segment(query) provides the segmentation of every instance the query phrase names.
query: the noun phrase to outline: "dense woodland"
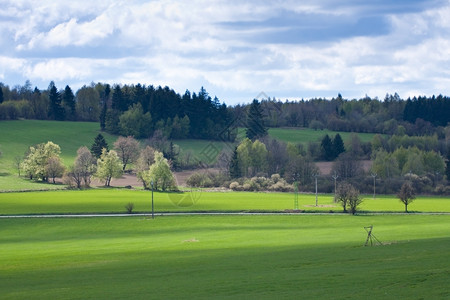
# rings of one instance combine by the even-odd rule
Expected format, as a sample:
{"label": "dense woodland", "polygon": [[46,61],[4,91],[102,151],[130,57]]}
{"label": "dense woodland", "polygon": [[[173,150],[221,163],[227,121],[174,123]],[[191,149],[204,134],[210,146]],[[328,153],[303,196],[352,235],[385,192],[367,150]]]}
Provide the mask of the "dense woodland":
{"label": "dense woodland", "polygon": [[[269,178],[273,175],[280,176],[287,183],[301,182],[305,190],[312,190],[313,178],[318,171],[313,161],[333,161],[333,172],[342,180],[352,182],[365,192],[370,190],[373,177],[380,180],[385,193],[395,192],[407,177],[409,181],[415,181],[415,186],[421,192],[447,193],[450,174],[450,98],[445,96],[419,97],[401,99],[398,94],[388,95],[383,100],[366,97],[362,99],[345,99],[340,95],[331,99],[314,99],[283,102],[275,99],[255,100],[251,103],[228,106],[216,97],[212,98],[202,86],[198,93],[187,91],[182,95],[167,87],[158,87],[142,85],[115,85],[92,83],[74,92],[69,86],[59,90],[52,81],[46,90],[32,89],[29,81],[22,86],[9,87],[0,83],[0,120],[12,120],[22,118],[31,119],[99,122],[101,130],[114,134],[146,139],[148,144],[164,154],[174,168],[199,166],[202,162],[180,157],[170,140],[189,138],[235,142],[239,126],[245,128],[247,140],[240,138],[233,153],[220,153],[217,164],[228,170],[227,176],[218,181],[233,180],[236,190],[252,184],[249,178],[261,176]],[[271,127],[298,127],[339,131],[377,133],[371,142],[363,144],[356,134],[345,144],[340,135],[330,136],[324,134],[321,140],[307,145],[281,142],[268,137],[267,129]],[[363,160],[372,160],[370,173],[365,172],[359,162]],[[322,190],[330,192],[333,186],[329,179],[322,179]],[[196,180],[214,182],[217,178],[204,176]]]}

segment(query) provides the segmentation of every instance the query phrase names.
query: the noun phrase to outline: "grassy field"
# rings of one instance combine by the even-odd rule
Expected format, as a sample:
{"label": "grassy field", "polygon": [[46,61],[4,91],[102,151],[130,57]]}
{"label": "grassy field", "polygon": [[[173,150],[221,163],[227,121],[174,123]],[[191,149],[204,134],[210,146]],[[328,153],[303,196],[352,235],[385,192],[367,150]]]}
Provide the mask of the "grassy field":
{"label": "grassy field", "polygon": [[[51,141],[57,144],[61,147],[61,157],[66,166],[72,164],[79,147],[84,146],[90,148],[97,134],[100,132],[98,123],[80,122],[68,122],[25,120],[20,120],[16,121],[0,121],[0,150],[3,154],[0,158],[0,190],[43,190],[60,189],[64,187],[29,181],[18,177],[17,169],[14,162],[16,157],[22,157],[29,147],[35,144]],[[110,134],[103,133],[108,143],[111,147],[116,138]]]}
{"label": "grassy field", "polygon": [[[112,189],[94,189],[82,191],[58,191],[15,193],[0,193],[0,215],[17,214],[68,213],[125,213],[125,205],[130,202],[134,203],[136,212],[151,212],[151,192],[140,190]],[[294,205],[294,195],[290,193],[262,193],[240,192],[196,192],[174,193],[160,193],[154,192],[154,203],[156,212],[203,211],[279,211],[292,210]],[[341,212],[342,208],[337,204],[333,203],[333,195],[319,195],[318,200],[319,207],[315,207],[315,194],[299,194],[299,209],[308,212]],[[404,212],[404,206],[395,196],[385,196],[374,199],[368,195],[361,206],[361,210],[367,212]],[[450,199],[443,197],[428,197],[420,196],[407,209],[411,212],[450,212]]]}
{"label": "grassy field", "polygon": [[[49,121],[27,120],[20,120],[16,121],[0,121],[0,148],[4,155],[0,160],[0,170],[16,173],[16,169],[13,164],[15,156],[22,156],[30,146],[40,143],[44,143],[51,141],[57,144],[61,147],[61,157],[66,165],[71,164],[76,156],[76,152],[80,146],[86,146],[90,148],[93,143],[95,138],[100,131],[99,124],[90,122],[67,122]],[[102,132],[110,147],[117,137]]]}
{"label": "grassy field", "polygon": [[[450,216],[403,215],[399,216],[302,216],[233,216],[159,217],[153,220],[141,217],[119,218],[43,219],[0,219],[0,287],[2,299],[244,299],[448,299],[450,295],[448,287],[450,251]],[[363,227],[373,225],[376,237],[383,242],[383,246],[363,247],[367,235]]]}
{"label": "grassy field", "polygon": [[[309,142],[320,142],[321,138],[327,134],[332,138],[338,133],[340,134],[344,142],[350,139],[351,133],[349,132],[338,132],[327,130],[315,130],[307,128],[295,128],[291,129],[285,128],[269,128],[269,135],[272,137],[286,142],[299,143],[305,144]],[[375,134],[367,133],[356,133],[362,142],[370,142]]]}

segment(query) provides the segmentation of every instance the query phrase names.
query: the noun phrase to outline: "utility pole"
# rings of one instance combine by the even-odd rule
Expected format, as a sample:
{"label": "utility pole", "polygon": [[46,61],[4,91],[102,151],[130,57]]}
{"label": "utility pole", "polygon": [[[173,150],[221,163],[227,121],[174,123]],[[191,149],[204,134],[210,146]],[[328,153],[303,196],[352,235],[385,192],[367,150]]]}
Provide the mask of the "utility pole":
{"label": "utility pole", "polygon": [[373,199],[375,199],[376,187],[376,181],[377,173],[371,173],[371,175],[373,178]]}
{"label": "utility pole", "polygon": [[315,199],[316,203],[315,205],[317,208],[318,204],[318,189],[317,178],[319,175],[317,174],[313,174],[313,176],[315,179]]}
{"label": "utility pole", "polygon": [[336,204],[337,200],[336,197],[337,183],[337,179],[339,176],[335,170],[334,175],[332,175],[332,177],[334,180],[334,201]]}

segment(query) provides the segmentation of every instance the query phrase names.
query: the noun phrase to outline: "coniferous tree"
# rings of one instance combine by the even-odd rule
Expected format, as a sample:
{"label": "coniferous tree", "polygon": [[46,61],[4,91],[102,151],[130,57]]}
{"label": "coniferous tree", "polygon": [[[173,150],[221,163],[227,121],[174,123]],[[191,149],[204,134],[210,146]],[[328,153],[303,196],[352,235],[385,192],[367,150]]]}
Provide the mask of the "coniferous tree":
{"label": "coniferous tree", "polygon": [[95,158],[99,158],[100,157],[102,153],[102,149],[105,148],[108,152],[108,145],[102,134],[98,134],[94,141],[93,145],[91,147],[91,152]]}
{"label": "coniferous tree", "polygon": [[241,177],[241,170],[239,165],[239,161],[237,147],[234,148],[233,154],[230,161],[229,168],[229,173],[231,178],[237,178]]}
{"label": "coniferous tree", "polygon": [[335,135],[335,136],[332,143],[333,149],[333,159],[338,157],[341,153],[345,152],[345,148],[344,143],[339,133]]}
{"label": "coniferous tree", "polygon": [[330,161],[333,160],[333,144],[331,138],[330,138],[327,133],[322,140],[321,142],[321,146],[322,158],[326,160],[326,161]]}
{"label": "coniferous tree", "polygon": [[61,96],[56,87],[53,81],[52,80],[48,88],[49,92],[48,96],[49,98],[49,112],[48,112],[50,119],[57,120],[64,120],[65,118],[65,113],[64,109],[61,104]]}
{"label": "coniferous tree", "polygon": [[254,99],[251,105],[250,105],[247,117],[247,124],[246,135],[248,139],[254,140],[263,137],[267,135],[267,129],[264,124],[262,109],[261,105],[257,99]]}
{"label": "coniferous tree", "polygon": [[67,84],[62,95],[62,104],[65,110],[66,114],[66,119],[71,120],[76,120],[76,119],[75,97],[72,90]]}

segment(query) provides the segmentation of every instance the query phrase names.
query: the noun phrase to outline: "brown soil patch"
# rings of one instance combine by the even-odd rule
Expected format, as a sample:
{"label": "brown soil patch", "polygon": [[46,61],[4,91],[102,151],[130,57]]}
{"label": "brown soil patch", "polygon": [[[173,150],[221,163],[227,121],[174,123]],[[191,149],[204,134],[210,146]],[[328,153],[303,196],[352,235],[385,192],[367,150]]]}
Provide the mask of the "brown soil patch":
{"label": "brown soil patch", "polygon": [[[333,162],[316,162],[316,165],[319,169],[320,174],[323,175],[330,175],[332,170],[333,164]],[[365,172],[368,172],[370,169],[372,165],[372,162],[369,160],[363,160],[362,163],[362,167]]]}

